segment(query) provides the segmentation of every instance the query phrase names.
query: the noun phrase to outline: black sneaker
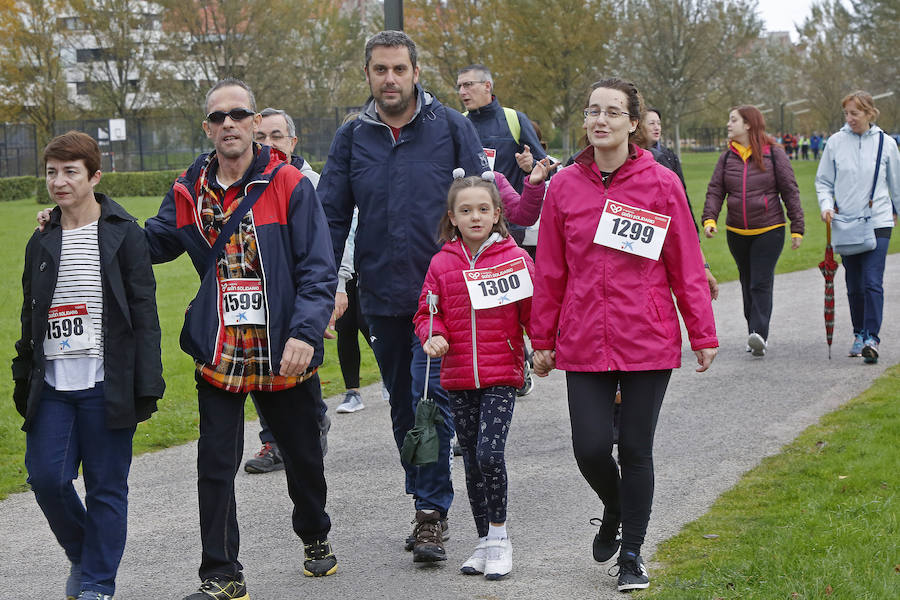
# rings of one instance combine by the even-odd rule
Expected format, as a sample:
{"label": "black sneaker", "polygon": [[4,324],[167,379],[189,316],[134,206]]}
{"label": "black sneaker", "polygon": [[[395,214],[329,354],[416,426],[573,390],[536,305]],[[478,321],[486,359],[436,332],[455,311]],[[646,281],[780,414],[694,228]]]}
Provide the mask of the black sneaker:
{"label": "black sneaker", "polygon": [[623,592],[638,589],[645,589],[649,587],[649,576],[641,557],[629,552],[620,556],[617,563],[619,568],[617,585],[618,591]]}
{"label": "black sneaker", "polygon": [[[447,541],[449,538],[449,528],[448,519],[445,518],[440,520],[442,531],[442,541]],[[416,541],[415,528],[413,533],[406,538],[404,547],[405,551],[412,551]],[[412,523],[416,523],[415,519]]]}
{"label": "black sneaker", "polygon": [[592,552],[594,560],[602,563],[611,559],[619,549],[621,540],[619,533],[619,520],[608,515],[605,519],[593,518],[589,520],[591,524],[599,527],[599,531],[595,534],[592,545]]}
{"label": "black sneaker", "polygon": [[443,530],[439,512],[435,510],[429,511],[417,510],[415,518],[415,526],[414,530],[415,540],[413,547],[413,562],[434,562],[447,560],[443,542]]}
{"label": "black sneaker", "polygon": [[238,573],[234,580],[226,577],[214,577],[204,580],[197,591],[184,598],[184,600],[249,600],[243,573]]}
{"label": "black sneaker", "polygon": [[284,469],[284,464],[279,450],[276,444],[267,442],[262,445],[259,452],[252,458],[247,460],[244,466],[244,470],[249,473],[266,473]]}
{"label": "black sneaker", "polygon": [[305,557],[303,571],[304,575],[310,577],[318,577],[331,575],[335,573],[337,569],[337,560],[331,549],[330,543],[327,539],[323,541],[319,541],[304,545],[304,551]]}

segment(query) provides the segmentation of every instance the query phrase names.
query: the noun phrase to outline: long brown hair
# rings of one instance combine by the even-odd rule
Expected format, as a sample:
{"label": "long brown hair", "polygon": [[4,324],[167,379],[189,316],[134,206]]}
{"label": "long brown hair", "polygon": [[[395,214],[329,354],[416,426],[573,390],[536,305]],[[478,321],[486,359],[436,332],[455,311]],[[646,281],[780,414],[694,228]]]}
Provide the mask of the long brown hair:
{"label": "long brown hair", "polygon": [[750,126],[748,134],[750,145],[752,151],[751,158],[760,170],[765,171],[765,163],[763,159],[763,147],[768,144],[771,147],[778,145],[775,139],[766,133],[766,128],[764,116],[755,106],[749,105],[742,105],[731,109],[738,112],[742,119]]}
{"label": "long brown hair", "polygon": [[493,225],[492,232],[498,232],[504,238],[508,237],[509,233],[505,222],[503,206],[498,189],[494,182],[477,176],[471,176],[455,179],[448,191],[447,210],[444,214],[439,224],[438,237],[438,242],[446,242],[460,235],[458,228],[450,221],[450,214],[454,212],[458,193],[462,190],[468,188],[480,188],[486,190],[490,196],[494,208],[501,213],[498,222]]}

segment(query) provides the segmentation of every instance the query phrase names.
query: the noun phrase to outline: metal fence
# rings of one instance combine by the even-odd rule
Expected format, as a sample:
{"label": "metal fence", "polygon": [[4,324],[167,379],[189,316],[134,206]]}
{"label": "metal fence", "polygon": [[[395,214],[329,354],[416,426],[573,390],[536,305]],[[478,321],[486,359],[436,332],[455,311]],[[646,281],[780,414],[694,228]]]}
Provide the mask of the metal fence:
{"label": "metal fence", "polygon": [[[212,146],[203,131],[199,121],[181,117],[149,117],[145,118],[128,118],[112,124],[109,119],[88,119],[57,121],[53,128],[54,136],[70,130],[84,131],[99,141],[102,154],[101,170],[106,172],[119,171],[149,171],[186,168],[198,154],[211,150]],[[41,167],[36,128],[30,124],[0,123],[0,177],[31,175],[40,176]],[[325,161],[334,134],[349,109],[335,108],[332,116],[321,118],[294,118],[298,139],[295,151],[311,162]]]}

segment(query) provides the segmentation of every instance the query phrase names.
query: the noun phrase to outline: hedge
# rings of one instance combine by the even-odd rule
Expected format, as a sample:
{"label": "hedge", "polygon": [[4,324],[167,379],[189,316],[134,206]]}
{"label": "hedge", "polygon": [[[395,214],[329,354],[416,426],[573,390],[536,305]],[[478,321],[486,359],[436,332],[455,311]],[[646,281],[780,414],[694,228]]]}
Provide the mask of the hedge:
{"label": "hedge", "polygon": [[0,201],[11,201],[31,198],[35,197],[35,193],[37,182],[37,178],[33,176],[19,176],[0,179]]}
{"label": "hedge", "polygon": [[[118,198],[140,196],[150,197],[155,196],[162,198],[168,191],[182,170],[172,170],[170,171],[121,172],[104,173],[94,191],[103,193],[113,198]],[[43,183],[43,179],[31,178],[38,182],[37,189],[37,202],[43,204],[50,204],[50,199],[46,187]]]}

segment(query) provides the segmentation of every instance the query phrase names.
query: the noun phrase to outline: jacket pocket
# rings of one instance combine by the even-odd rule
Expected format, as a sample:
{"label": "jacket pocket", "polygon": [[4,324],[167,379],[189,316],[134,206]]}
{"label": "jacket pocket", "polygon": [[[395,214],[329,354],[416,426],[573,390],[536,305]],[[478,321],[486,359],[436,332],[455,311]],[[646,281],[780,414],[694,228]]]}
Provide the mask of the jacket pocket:
{"label": "jacket pocket", "polygon": [[[673,324],[672,319],[664,316],[663,306],[656,296],[654,290],[650,289],[648,293],[649,302],[658,326],[663,334],[666,338],[674,338]],[[675,317],[675,324],[677,327],[677,314]]]}

